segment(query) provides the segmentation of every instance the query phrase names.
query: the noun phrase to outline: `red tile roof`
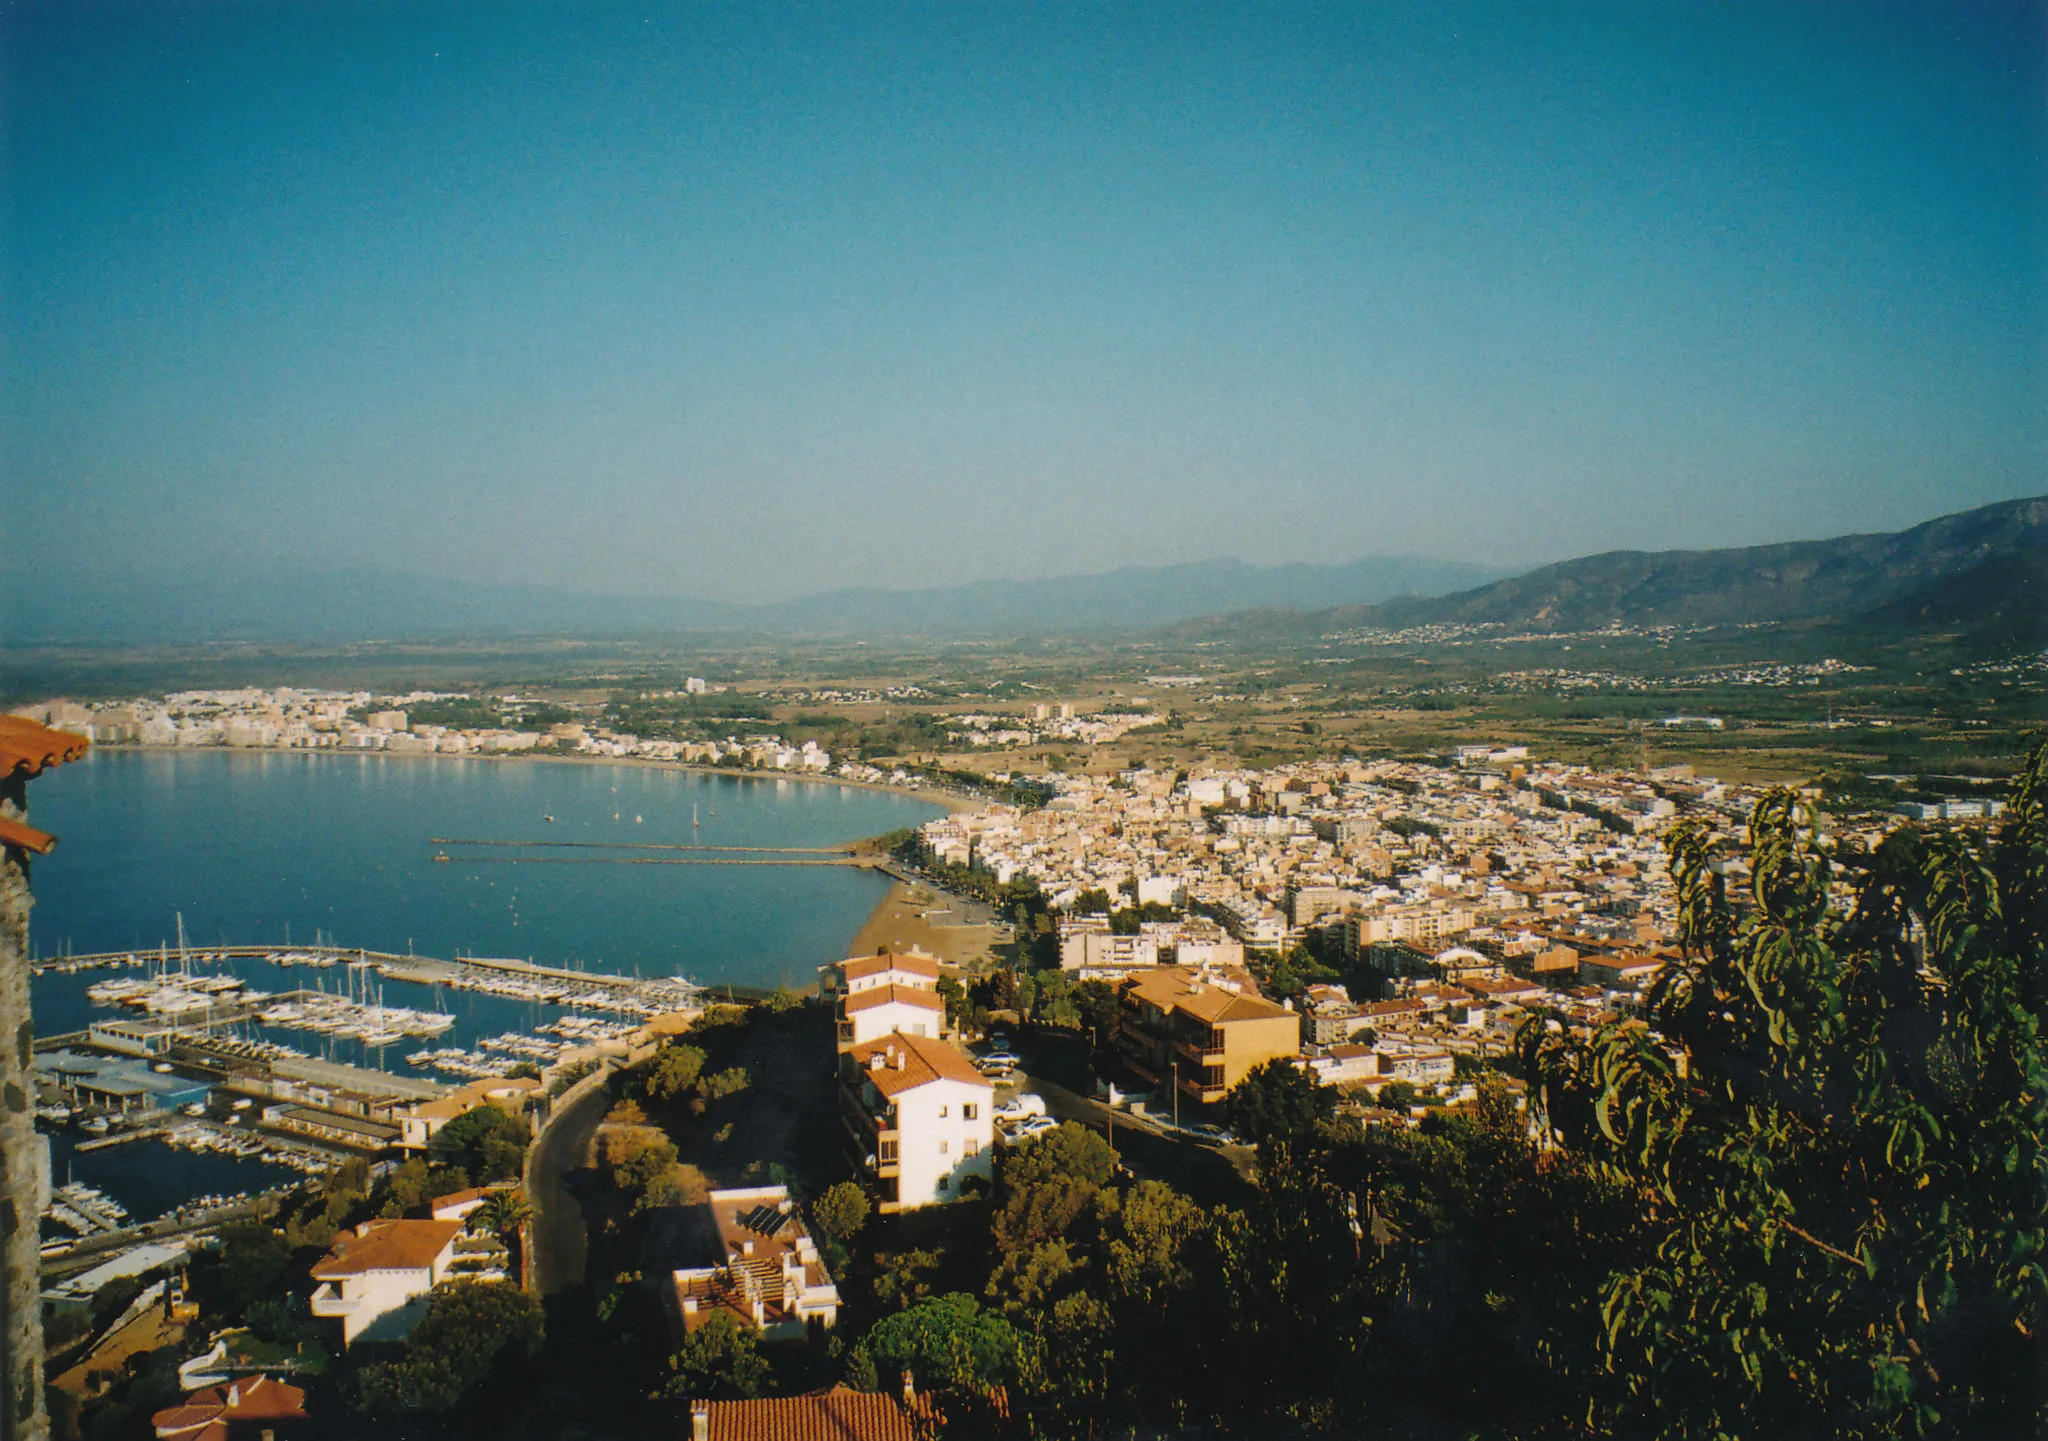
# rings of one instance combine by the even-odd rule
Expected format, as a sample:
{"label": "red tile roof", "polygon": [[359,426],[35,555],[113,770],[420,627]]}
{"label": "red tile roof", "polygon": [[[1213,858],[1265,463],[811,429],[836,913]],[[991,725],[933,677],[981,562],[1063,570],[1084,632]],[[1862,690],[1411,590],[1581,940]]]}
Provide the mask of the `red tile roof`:
{"label": "red tile roof", "polygon": [[937,993],[893,984],[874,988],[848,996],[845,1002],[845,1009],[849,1014],[891,1003],[907,1004],[924,1010],[943,1011],[944,1003]]}
{"label": "red tile roof", "polygon": [[874,956],[851,958],[840,963],[841,972],[848,981],[856,980],[893,971],[924,977],[936,981],[940,974],[936,958],[898,953],[881,952]]}
{"label": "red tile roof", "polygon": [[[884,1096],[893,1097],[904,1091],[942,1079],[965,1083],[993,1091],[994,1083],[978,1071],[959,1051],[942,1041],[895,1033],[853,1046],[847,1053],[856,1067]],[[879,1066],[872,1064],[877,1056],[883,1060]]]}
{"label": "red tile roof", "polygon": [[460,1220],[370,1220],[353,1232],[345,1232],[336,1237],[328,1254],[312,1266],[310,1274],[316,1280],[383,1270],[428,1270],[436,1256],[465,1228]]}
{"label": "red tile roof", "polygon": [[0,714],[0,774],[9,775],[23,773],[32,778],[44,769],[78,759],[84,755],[90,743],[86,737],[53,729],[25,717]]}
{"label": "red tile roof", "polygon": [[165,1441],[226,1441],[233,1423],[307,1420],[304,1390],[267,1377],[260,1376],[194,1392],[181,1405],[156,1412],[151,1419],[155,1435]]}
{"label": "red tile roof", "polygon": [[918,1441],[919,1429],[899,1401],[890,1395],[859,1392],[840,1384],[826,1390],[793,1397],[702,1403],[708,1404],[710,1441]]}
{"label": "red tile roof", "polygon": [[56,845],[56,837],[18,820],[0,816],[0,844],[10,848],[27,850],[40,854],[48,854]]}

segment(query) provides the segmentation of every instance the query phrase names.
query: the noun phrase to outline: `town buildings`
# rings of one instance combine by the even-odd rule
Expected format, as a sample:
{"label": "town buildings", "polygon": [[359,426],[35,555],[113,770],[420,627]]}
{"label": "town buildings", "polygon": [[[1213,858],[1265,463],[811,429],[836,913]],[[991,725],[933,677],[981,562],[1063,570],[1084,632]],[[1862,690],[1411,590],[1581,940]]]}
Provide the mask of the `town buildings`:
{"label": "town buildings", "polygon": [[1262,997],[1246,976],[1233,977],[1181,967],[1168,967],[1129,982],[1122,989],[1117,1042],[1122,1059],[1134,1072],[1199,1104],[1219,1102],[1256,1067],[1270,1060],[1295,1057],[1300,1052],[1300,1016]]}
{"label": "town buildings", "polygon": [[934,1037],[893,1033],[845,1047],[839,1057],[841,1115],[852,1150],[880,1193],[879,1209],[886,1213],[957,1200],[972,1183],[988,1184],[992,1175],[994,1085],[954,1047]]}
{"label": "town buildings", "polygon": [[839,1293],[785,1186],[712,1191],[703,1208],[704,1238],[713,1254],[704,1265],[673,1270],[668,1296],[672,1323],[681,1333],[693,1330],[721,1308],[768,1340],[801,1339],[812,1322],[828,1329],[838,1319]]}
{"label": "town buildings", "polygon": [[425,1311],[428,1292],[452,1273],[456,1258],[456,1244],[465,1227],[461,1220],[377,1219],[337,1236],[326,1256],[313,1265],[310,1276],[318,1284],[309,1304],[314,1317],[340,1319],[344,1348],[360,1339],[391,1340],[405,1336]]}
{"label": "town buildings", "polygon": [[252,1376],[195,1391],[177,1405],[157,1411],[150,1419],[154,1434],[161,1441],[258,1441],[261,1437],[283,1441],[301,1432],[309,1420],[304,1390],[267,1376]]}
{"label": "town buildings", "polygon": [[798,1396],[722,1401],[692,1401],[688,1441],[925,1441],[937,1433],[939,1417],[907,1380],[900,1400],[885,1393],[864,1393],[841,1384]]}

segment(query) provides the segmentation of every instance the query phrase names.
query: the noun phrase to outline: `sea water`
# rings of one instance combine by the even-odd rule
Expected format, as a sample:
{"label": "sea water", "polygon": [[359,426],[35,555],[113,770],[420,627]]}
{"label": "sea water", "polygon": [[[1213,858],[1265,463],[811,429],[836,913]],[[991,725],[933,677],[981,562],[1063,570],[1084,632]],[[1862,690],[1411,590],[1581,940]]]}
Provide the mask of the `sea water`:
{"label": "sea water", "polygon": [[[894,793],[779,777],[736,777],[641,765],[264,752],[98,751],[34,782],[31,820],[61,838],[56,852],[33,863],[32,949],[38,956],[166,949],[174,965],[180,915],[189,947],[330,944],[435,957],[470,955],[741,986],[808,985],[843,949],[889,885],[881,874],[845,866],[613,864],[609,858],[706,854],[607,848],[620,843],[758,848],[828,848],[934,817],[936,805]],[[261,991],[381,986],[384,1004],[447,1011],[456,1022],[445,1034],[382,1047],[291,1029],[247,1025],[237,1029],[348,1064],[452,1080],[403,1059],[411,1052],[476,1043],[504,1031],[529,1031],[566,1013],[561,1007],[327,969],[239,960],[200,963],[205,972],[231,971]],[[78,1156],[60,1135],[58,1172],[106,1189],[142,1220],[199,1191],[257,1189],[291,1174],[267,1163],[176,1151],[150,1140]],[[39,973],[32,982],[36,1029],[46,1035],[80,1030],[92,1019],[135,1014],[88,1003],[86,986],[123,972]],[[460,841],[548,841],[540,848],[463,845]]]}

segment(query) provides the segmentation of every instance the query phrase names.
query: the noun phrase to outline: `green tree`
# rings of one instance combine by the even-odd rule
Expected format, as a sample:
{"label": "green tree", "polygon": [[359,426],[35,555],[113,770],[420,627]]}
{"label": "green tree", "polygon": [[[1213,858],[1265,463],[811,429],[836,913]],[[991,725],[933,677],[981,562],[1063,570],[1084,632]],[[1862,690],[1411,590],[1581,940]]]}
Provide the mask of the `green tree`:
{"label": "green tree", "polygon": [[1187,1289],[1193,1278],[1184,1255],[1187,1245],[1202,1232],[1205,1218],[1201,1208],[1160,1181],[1147,1179],[1136,1184],[1123,1196],[1110,1228],[1105,1271],[1110,1293],[1119,1301],[1143,1313],[1157,1314],[1174,1294]]}
{"label": "green tree", "polygon": [[1414,1105],[1420,1093],[1412,1082],[1397,1079],[1382,1083],[1378,1089],[1377,1096],[1378,1105],[1386,1109],[1404,1113]]}
{"label": "green tree", "polygon": [[540,1299],[509,1284],[457,1280],[434,1288],[424,1315],[413,1328],[400,1359],[365,1365],[354,1378],[357,1407],[372,1417],[390,1423],[412,1412],[443,1416],[458,1412],[474,1420],[514,1411],[532,1360],[539,1355],[544,1332]]}
{"label": "green tree", "polygon": [[999,1304],[1010,1319],[1028,1322],[1048,1310],[1055,1299],[1082,1282],[1085,1257],[1076,1257],[1074,1250],[1065,1240],[1041,1240],[1003,1252],[998,1267],[985,1288],[985,1297]]}
{"label": "green tree", "polygon": [[222,1229],[219,1247],[192,1267],[190,1281],[196,1301],[205,1315],[219,1323],[236,1323],[244,1320],[253,1305],[278,1299],[284,1293],[293,1250],[286,1238],[262,1222],[236,1222]]}
{"label": "green tree", "polygon": [[2042,1026],[2048,967],[2048,773],[2036,748],[2015,786],[2007,821],[1994,842],[1957,830],[1900,828],[1867,856],[1824,845],[1792,793],[1769,793],[1750,817],[1743,905],[1729,897],[1721,844],[1699,823],[1679,826],[1669,842],[1681,908],[1682,959],[1661,978],[1650,1003],[1655,1030],[1612,1024],[1581,1041],[1540,1016],[1524,1024],[1517,1043],[1552,1128],[1631,1186],[1659,1238],[1653,1255],[1617,1270],[1604,1289],[1600,1343],[1606,1365],[1627,1380],[1631,1408],[1663,1435],[2021,1435],[2048,1428],[2036,1385],[2048,1246],[2041,1195],[2048,1176],[2048,1056]]}
{"label": "green tree", "polygon": [[771,1373],[768,1363],[760,1354],[758,1334],[724,1307],[713,1307],[703,1321],[688,1333],[670,1359],[670,1373],[661,1394],[676,1399],[750,1398],[765,1390]]}
{"label": "green tree", "polygon": [[1258,1147],[1263,1161],[1269,1163],[1278,1148],[1297,1146],[1313,1134],[1317,1125],[1334,1114],[1335,1100],[1334,1090],[1319,1085],[1310,1074],[1285,1059],[1272,1059],[1253,1069],[1229,1094],[1227,1105],[1233,1131],[1241,1142]]}
{"label": "green tree", "polygon": [[698,1093],[705,1102],[713,1102],[747,1089],[750,1083],[747,1071],[741,1067],[732,1067],[705,1077],[698,1084]]}
{"label": "green tree", "polygon": [[432,1136],[429,1152],[439,1161],[462,1168],[468,1175],[488,1179],[505,1179],[519,1175],[529,1134],[524,1123],[495,1106],[484,1103],[453,1118]]}
{"label": "green tree", "polygon": [[490,1234],[509,1249],[513,1247],[523,1225],[534,1213],[523,1191],[516,1187],[491,1191],[468,1218],[469,1229]]}
{"label": "green tree", "polygon": [[644,1074],[647,1094],[658,1101],[671,1101],[695,1089],[707,1057],[705,1052],[696,1046],[679,1043],[671,1043],[662,1048],[649,1063]]}
{"label": "green tree", "polygon": [[943,1261],[941,1253],[934,1248],[877,1253],[874,1283],[875,1300],[884,1308],[901,1310],[928,1298],[931,1292],[928,1278],[938,1271]]}
{"label": "green tree", "polygon": [[1021,1341],[1013,1327],[1000,1317],[982,1311],[975,1299],[963,1293],[951,1293],[922,1301],[877,1323],[857,1347],[868,1358],[874,1374],[889,1386],[906,1369],[924,1386],[980,1397],[1016,1378],[1022,1357]]}
{"label": "green tree", "polygon": [[860,1231],[867,1221],[871,1208],[867,1193],[855,1182],[845,1181],[831,1186],[813,1202],[811,1208],[812,1218],[822,1231],[842,1242],[850,1242]]}
{"label": "green tree", "polygon": [[679,1160],[675,1145],[653,1128],[634,1128],[627,1131],[613,1132],[605,1137],[604,1156],[610,1166],[614,1185],[625,1192],[643,1192]]}
{"label": "green tree", "polygon": [[1057,1239],[1084,1213],[1114,1174],[1119,1158],[1106,1140],[1085,1126],[1066,1121],[1051,1131],[1008,1148],[1000,1155],[996,1170],[995,1208],[990,1229],[999,1251],[1021,1250],[1039,1242]]}
{"label": "green tree", "polygon": [[1073,1000],[1079,1014],[1081,1026],[1101,1041],[1107,1042],[1117,1026],[1120,1008],[1116,987],[1106,980],[1082,980],[1073,989]]}

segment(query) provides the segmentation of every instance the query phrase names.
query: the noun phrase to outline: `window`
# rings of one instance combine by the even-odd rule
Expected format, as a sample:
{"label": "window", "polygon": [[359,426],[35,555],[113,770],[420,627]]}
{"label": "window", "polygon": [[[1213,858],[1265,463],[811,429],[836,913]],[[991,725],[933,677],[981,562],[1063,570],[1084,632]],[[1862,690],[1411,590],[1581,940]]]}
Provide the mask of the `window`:
{"label": "window", "polygon": [[978,1154],[979,1147],[978,1138],[968,1137],[964,1144],[964,1155],[971,1157]]}
{"label": "window", "polygon": [[938,1144],[938,1148],[939,1154],[944,1155],[949,1153],[949,1142],[945,1140],[941,1140]]}
{"label": "window", "polygon": [[969,1121],[978,1120],[978,1105],[974,1103],[964,1103],[962,1109],[962,1119]]}
{"label": "window", "polygon": [[939,1105],[937,1114],[939,1118],[946,1118],[948,1115],[948,1106],[943,1103]]}

